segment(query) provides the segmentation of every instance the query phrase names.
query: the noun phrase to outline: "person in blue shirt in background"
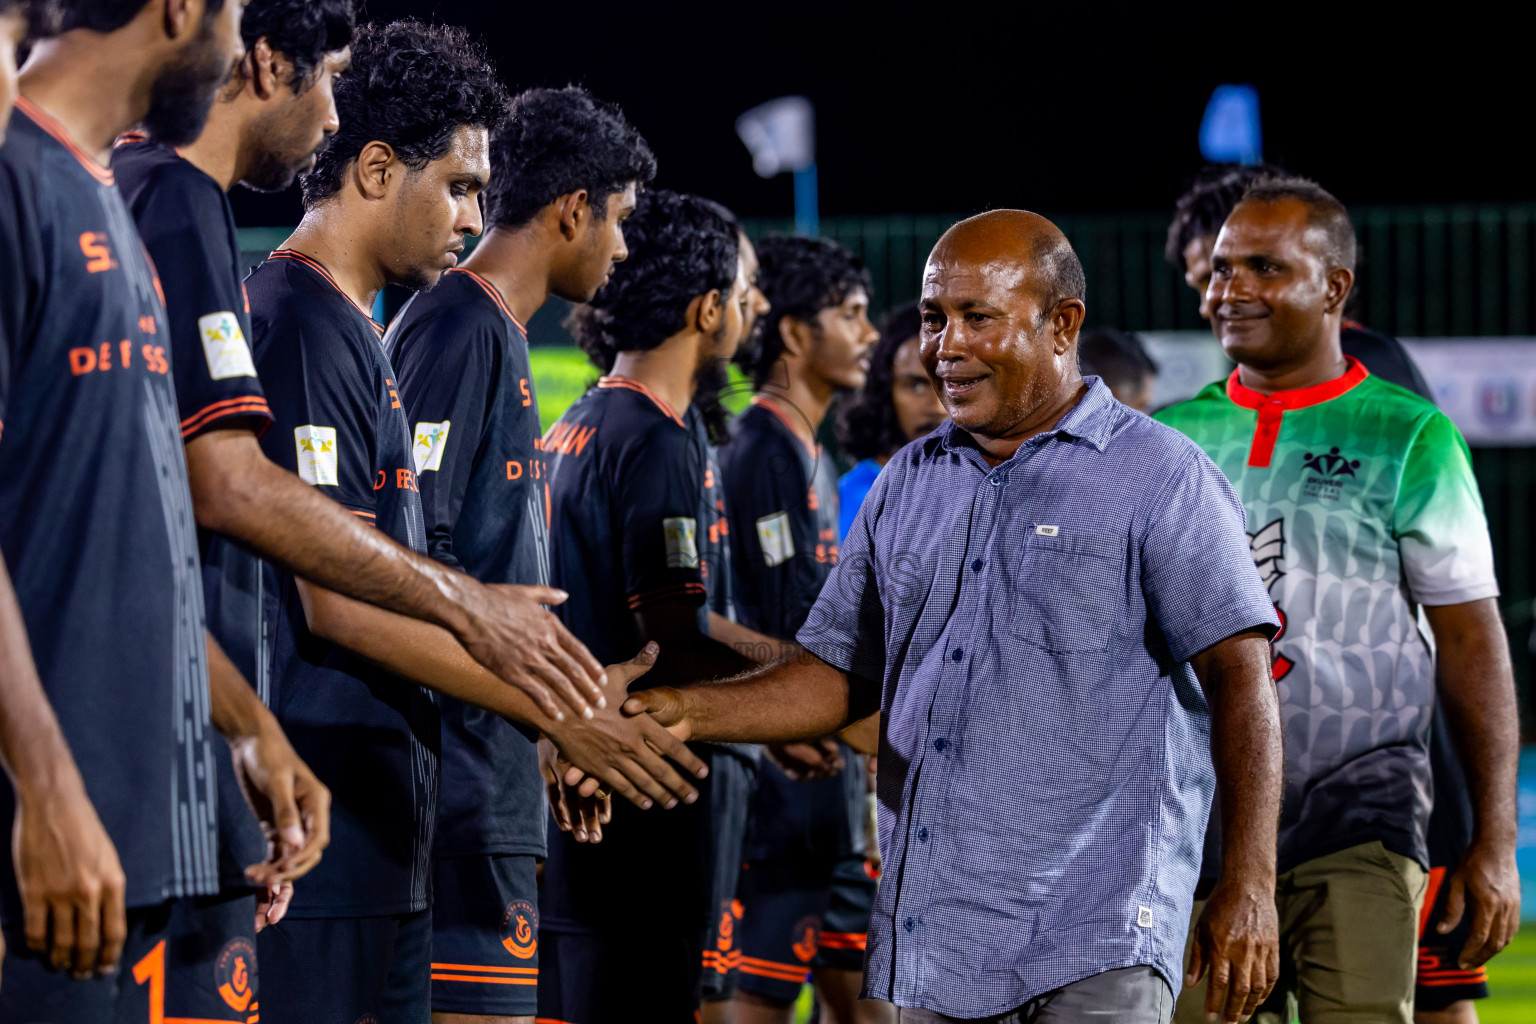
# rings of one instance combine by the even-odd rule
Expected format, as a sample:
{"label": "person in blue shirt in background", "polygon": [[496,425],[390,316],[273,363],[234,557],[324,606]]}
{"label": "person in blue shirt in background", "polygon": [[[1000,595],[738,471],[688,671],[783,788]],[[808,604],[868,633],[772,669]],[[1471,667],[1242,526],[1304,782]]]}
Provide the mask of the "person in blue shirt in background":
{"label": "person in blue shirt in background", "polygon": [[881,319],[879,340],[869,351],[865,383],[842,409],[837,425],[838,442],[846,454],[861,461],[839,479],[839,542],[845,537],[879,471],[897,449],[937,428],[947,416],[919,359],[920,312],[916,302],[893,308]]}

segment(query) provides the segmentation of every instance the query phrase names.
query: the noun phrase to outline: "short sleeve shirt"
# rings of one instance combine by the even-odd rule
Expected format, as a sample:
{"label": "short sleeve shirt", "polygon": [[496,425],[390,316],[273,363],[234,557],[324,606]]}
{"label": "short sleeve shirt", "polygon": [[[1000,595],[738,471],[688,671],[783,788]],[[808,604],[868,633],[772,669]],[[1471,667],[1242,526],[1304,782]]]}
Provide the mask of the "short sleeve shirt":
{"label": "short sleeve shirt", "polygon": [[[412,431],[413,457],[422,499],[429,552],[436,559],[491,584],[547,584],[549,580],[548,520],[549,498],[526,334],[495,286],[470,270],[450,270],[433,290],[415,295],[397,315],[386,336],[386,351],[399,374],[398,388]],[[546,855],[546,806],[536,747],[537,733],[476,706],[443,696],[443,768],[435,851],[440,856],[480,854]]]}
{"label": "short sleeve shirt", "polygon": [[[169,323],[171,376],[176,388],[183,441],[189,441],[212,428],[235,427],[263,431],[272,417],[257,378],[248,343],[250,331],[235,224],[226,195],[217,182],[170,148],[132,136],[123,136],[113,150],[111,167],[149,253],[161,275]],[[261,561],[238,545],[201,528],[198,532],[209,632],[265,701],[267,694],[261,613]],[[243,868],[266,858],[266,840],[239,787],[230,757],[218,757],[220,856],[220,880],[225,891],[248,885]]]}
{"label": "short sleeve shirt", "polygon": [[1114,401],[1104,383],[1090,376],[1086,394],[1051,430],[1026,440],[1009,460],[992,467],[953,422],[898,451],[877,479],[798,640],[819,658],[881,687],[883,724],[878,791],[883,874],[869,928],[865,994],[964,1018],[996,1015],[1099,971],[1140,964],[1156,968],[1176,994],[1213,783],[1207,703],[1188,659],[1240,631],[1275,631],[1274,610],[1248,554],[1242,509],[1220,471],[1187,439]]}
{"label": "short sleeve shirt", "polygon": [[1435,690],[1432,653],[1418,626],[1416,605],[1456,604],[1498,595],[1489,536],[1467,446],[1450,420],[1426,400],[1376,378],[1352,358],[1345,376],[1314,387],[1264,396],[1242,386],[1236,375],[1157,415],[1198,442],[1232,481],[1246,507],[1251,551],[1284,625],[1274,644],[1274,672],[1281,702],[1286,762],[1279,854],[1279,869],[1371,840],[1427,866],[1425,834],[1432,797],[1427,745]]}
{"label": "short sleeve shirt", "polygon": [[[818,447],[806,447],[774,402],[759,397],[733,421],[730,441],[718,448],[733,536],[731,551],[733,592],[739,620],[747,627],[776,638],[792,639],[801,627],[839,556],[837,484],[830,457]],[[835,859],[863,851],[865,779],[864,760],[843,746],[844,770],[829,778],[795,782],[771,763],[760,767],[752,802],[750,825],[744,855],[748,860]]]}
{"label": "short sleeve shirt", "polygon": [[[634,612],[658,600],[680,599],[696,604],[700,631],[708,634],[708,611],[728,612],[729,565],[724,493],[702,420],[692,406],[681,415],[637,380],[607,376],[573,405],[543,438],[551,491],[553,583],[572,595],[557,611],[568,628],[605,664],[630,659],[643,645]],[[563,833],[552,836],[540,910],[545,925],[558,931],[609,927],[614,914],[639,915],[658,928],[704,929],[713,914],[710,800],[704,793],[695,804],[640,813],[619,806],[601,844],[577,844]],[[653,874],[678,884],[638,893],[632,879]],[[706,759],[721,748],[695,747]],[[636,688],[655,684],[642,677]]]}
{"label": "short sleeve shirt", "polygon": [[[198,555],[171,375],[171,341],[159,282],[110,173],[82,152],[58,123],[24,98],[18,102],[0,158],[0,359],[0,542],[24,617],[37,670],[93,803],[125,869],[129,907],[216,892],[217,805]],[[7,922],[20,919],[7,843],[0,907]],[[0,783],[0,815],[13,815],[10,787]]]}
{"label": "short sleeve shirt", "polygon": [[[266,602],[274,630],[270,703],[296,750],[332,791],[332,842],[322,863],[297,888],[290,914],[299,918],[399,914],[425,909],[429,902],[429,860],[436,815],[440,744],[438,707],[432,693],[311,634],[291,574],[273,572]],[[274,425],[261,439],[267,456],[405,546],[424,554],[427,547],[408,427],[392,369],[382,350],[382,329],[342,292],[321,264],[293,250],[279,250],[252,272],[246,283],[252,299],[253,352],[274,416]]]}

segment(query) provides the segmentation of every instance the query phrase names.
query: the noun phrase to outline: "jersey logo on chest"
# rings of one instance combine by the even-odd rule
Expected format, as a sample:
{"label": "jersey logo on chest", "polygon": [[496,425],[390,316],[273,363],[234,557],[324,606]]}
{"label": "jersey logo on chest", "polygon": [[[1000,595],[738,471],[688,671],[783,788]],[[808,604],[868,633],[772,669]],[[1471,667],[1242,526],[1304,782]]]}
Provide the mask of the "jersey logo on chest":
{"label": "jersey logo on chest", "polygon": [[1357,479],[1356,471],[1362,467],[1362,461],[1340,454],[1340,448],[1333,447],[1326,453],[1305,453],[1303,463],[1304,472],[1303,493],[1305,497],[1337,501],[1341,496],[1343,486]]}

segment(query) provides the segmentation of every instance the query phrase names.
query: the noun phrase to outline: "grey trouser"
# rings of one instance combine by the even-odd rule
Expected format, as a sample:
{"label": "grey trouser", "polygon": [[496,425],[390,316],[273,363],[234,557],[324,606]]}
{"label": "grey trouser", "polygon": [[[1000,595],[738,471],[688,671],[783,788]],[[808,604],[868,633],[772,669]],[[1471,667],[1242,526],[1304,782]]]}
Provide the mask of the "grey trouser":
{"label": "grey trouser", "polygon": [[1125,1024],[1169,1024],[1173,1013],[1174,997],[1166,981],[1151,967],[1135,966],[1101,973],[1049,992],[1008,1013],[984,1018],[958,1018],[923,1009],[902,1008],[899,1012],[899,1024],[1074,1024],[1079,1022]]}

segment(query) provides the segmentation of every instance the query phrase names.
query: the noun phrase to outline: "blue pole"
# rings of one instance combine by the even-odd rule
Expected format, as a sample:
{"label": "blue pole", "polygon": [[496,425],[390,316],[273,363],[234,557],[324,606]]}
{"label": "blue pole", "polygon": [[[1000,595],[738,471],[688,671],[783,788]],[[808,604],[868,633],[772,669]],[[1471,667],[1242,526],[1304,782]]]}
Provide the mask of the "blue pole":
{"label": "blue pole", "polygon": [[819,220],[817,174],[816,166],[813,162],[805,168],[794,172],[795,229],[797,234],[810,237],[819,236]]}

